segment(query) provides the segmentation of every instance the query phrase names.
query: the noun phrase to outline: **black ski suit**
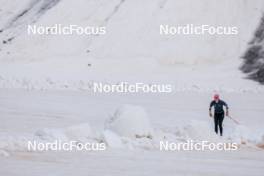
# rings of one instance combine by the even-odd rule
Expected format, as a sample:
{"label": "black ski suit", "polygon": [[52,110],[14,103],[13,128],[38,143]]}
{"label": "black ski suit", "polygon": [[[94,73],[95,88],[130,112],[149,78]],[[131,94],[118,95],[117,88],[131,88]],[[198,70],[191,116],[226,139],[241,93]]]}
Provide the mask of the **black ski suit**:
{"label": "black ski suit", "polygon": [[217,103],[214,99],[210,104],[209,110],[211,113],[211,108],[214,107],[214,118],[215,132],[218,133],[218,125],[220,130],[220,133],[221,137],[223,133],[223,129],[222,125],[224,117],[225,116],[223,106],[225,106],[228,111],[228,106],[224,101],[220,100],[219,99]]}

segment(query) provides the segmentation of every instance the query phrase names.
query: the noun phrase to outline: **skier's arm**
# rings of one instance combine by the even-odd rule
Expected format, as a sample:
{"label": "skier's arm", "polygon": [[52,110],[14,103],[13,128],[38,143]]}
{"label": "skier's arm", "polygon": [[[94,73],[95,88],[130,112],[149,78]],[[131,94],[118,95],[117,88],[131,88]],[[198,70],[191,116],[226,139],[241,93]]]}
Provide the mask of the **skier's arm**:
{"label": "skier's arm", "polygon": [[229,116],[229,107],[228,106],[224,101],[223,104],[225,106],[226,110],[226,116]]}
{"label": "skier's arm", "polygon": [[210,104],[209,109],[209,116],[212,117],[212,114],[211,109],[214,104],[214,102],[213,100]]}

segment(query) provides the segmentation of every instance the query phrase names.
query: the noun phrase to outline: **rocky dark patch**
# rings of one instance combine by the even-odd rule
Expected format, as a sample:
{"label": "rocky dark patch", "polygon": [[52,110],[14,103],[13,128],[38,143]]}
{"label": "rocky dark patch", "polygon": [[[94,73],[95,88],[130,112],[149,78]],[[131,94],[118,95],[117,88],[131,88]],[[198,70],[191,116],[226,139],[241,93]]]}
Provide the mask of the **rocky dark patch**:
{"label": "rocky dark patch", "polygon": [[249,43],[249,47],[245,53],[242,57],[244,61],[241,67],[240,68],[242,71],[248,75],[247,78],[260,82],[262,84],[264,84],[264,14],[263,16],[260,23],[254,35],[253,40]]}

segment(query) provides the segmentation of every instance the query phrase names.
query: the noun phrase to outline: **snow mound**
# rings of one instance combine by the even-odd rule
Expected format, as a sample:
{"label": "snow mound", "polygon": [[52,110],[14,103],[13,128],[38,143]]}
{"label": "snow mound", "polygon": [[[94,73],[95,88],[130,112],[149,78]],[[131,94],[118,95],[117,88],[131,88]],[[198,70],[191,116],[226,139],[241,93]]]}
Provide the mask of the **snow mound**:
{"label": "snow mound", "polygon": [[7,152],[14,151],[27,151],[27,145],[28,141],[39,140],[39,139],[33,137],[35,136],[28,134],[11,134],[1,133],[0,136],[0,149],[1,153],[0,156],[6,156],[10,154]]}
{"label": "snow mound", "polygon": [[148,137],[150,139],[153,134],[153,129],[149,120],[146,112],[143,108],[139,106],[129,105],[123,105],[115,111],[112,117],[106,122],[105,127],[106,129],[110,130],[123,137],[134,138]]}
{"label": "snow mound", "polygon": [[94,142],[101,141],[101,139],[91,128],[89,124],[90,123],[85,123],[77,125],[76,125],[64,128],[60,128],[54,129],[46,128],[38,130],[35,133],[31,134],[26,133],[24,134],[11,134],[1,133],[0,136],[0,156],[6,156],[8,155],[8,151],[28,151],[28,142],[34,142],[32,141],[41,142],[52,142],[56,141],[67,142],[71,141],[82,142]]}
{"label": "snow mound", "polygon": [[43,129],[39,130],[34,134],[37,136],[41,139],[43,140],[52,141],[56,140],[65,141],[75,140],[79,141],[83,141],[83,142],[91,139],[95,139],[96,137],[96,135],[91,128],[88,122],[87,123],[81,124],[68,127],[59,129]]}
{"label": "snow mound", "polygon": [[91,128],[89,124],[90,123],[86,123],[82,124],[69,127],[65,129],[65,133],[68,138],[73,140],[86,141],[87,139],[91,139],[96,137],[96,134],[95,133]]}
{"label": "snow mound", "polygon": [[214,124],[206,121],[201,121],[193,120],[185,122],[181,124],[177,124],[174,128],[170,128],[166,129],[162,128],[158,133],[156,132],[155,134],[159,134],[159,138],[165,139],[169,141],[175,141],[173,142],[191,140],[198,141],[221,142],[229,142],[236,143],[240,145],[253,146],[264,146],[264,131],[260,129],[254,129],[256,130],[251,129],[246,126],[242,125],[238,125],[236,124],[228,118],[226,118],[223,125],[224,129],[223,133],[223,137],[216,135],[214,131]]}
{"label": "snow mound", "polygon": [[47,141],[52,141],[56,140],[67,141],[68,139],[63,130],[61,129],[52,129],[44,128],[46,129],[41,129],[36,131],[34,135],[38,137],[39,137],[39,139]]}
{"label": "snow mound", "polygon": [[209,122],[199,121],[193,120],[184,126],[183,125],[183,129],[186,135],[184,135],[188,138],[186,139],[199,140],[199,141],[202,140],[214,141],[218,140],[218,138],[213,131],[212,124]]}
{"label": "snow mound", "polygon": [[177,143],[180,142],[187,142],[188,140],[197,141],[207,141],[213,143],[221,142],[234,143],[248,147],[258,147],[263,148],[264,144],[264,131],[260,129],[252,130],[245,126],[236,124],[227,118],[224,124],[224,136],[220,137],[215,134],[213,124],[209,122],[205,121],[192,120],[176,124],[174,127],[164,127],[158,126],[154,129],[151,125],[146,112],[141,106],[124,105],[117,109],[111,118],[106,122],[104,130],[97,133],[91,127],[89,123],[85,123],[63,128],[51,129],[47,128],[38,130],[32,134],[18,134],[0,133],[0,156],[8,157],[10,152],[19,151],[28,151],[28,141],[47,142],[61,141],[64,142],[74,141],[79,142],[103,142],[111,149],[129,149],[158,150],[159,148],[160,141],[165,141]]}
{"label": "snow mound", "polygon": [[227,133],[226,137],[234,142],[241,144],[247,145],[249,146],[253,145],[258,146],[263,146],[264,144],[264,130],[260,129],[251,129],[246,126],[242,125],[234,125],[232,126],[227,126]]}
{"label": "snow mound", "polygon": [[116,148],[122,148],[124,147],[123,142],[120,137],[121,136],[119,136],[113,132],[109,130],[105,130],[103,133],[103,138],[106,143],[109,146],[107,147]]}
{"label": "snow mound", "polygon": [[9,153],[4,150],[0,150],[0,156],[7,157],[11,156],[10,155]]}

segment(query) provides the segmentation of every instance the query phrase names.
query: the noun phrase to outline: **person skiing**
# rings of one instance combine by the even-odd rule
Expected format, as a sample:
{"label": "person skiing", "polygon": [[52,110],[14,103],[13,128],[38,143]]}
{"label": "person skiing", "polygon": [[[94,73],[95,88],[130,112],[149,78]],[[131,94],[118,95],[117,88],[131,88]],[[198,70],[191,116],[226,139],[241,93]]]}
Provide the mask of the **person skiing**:
{"label": "person skiing", "polygon": [[[220,130],[220,136],[222,136],[223,132],[223,128],[222,124],[224,119],[224,115],[229,116],[229,108],[227,104],[222,100],[220,100],[219,95],[220,94],[215,94],[213,98],[215,100],[211,101],[209,109],[209,116],[211,117],[213,116],[211,110],[213,106],[214,108],[214,119],[215,133],[218,134],[218,126]],[[225,115],[224,107],[223,109],[224,105],[226,109],[226,113]]]}

